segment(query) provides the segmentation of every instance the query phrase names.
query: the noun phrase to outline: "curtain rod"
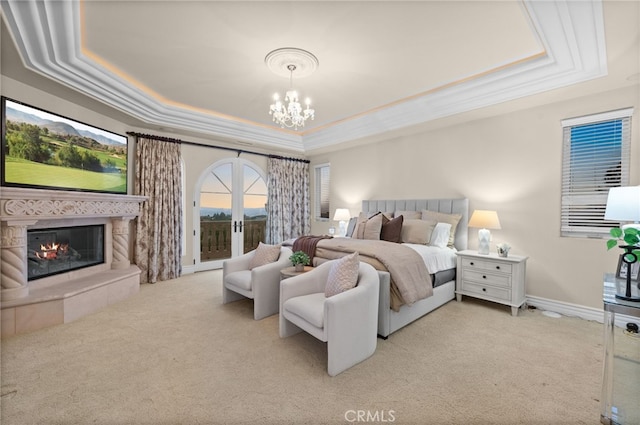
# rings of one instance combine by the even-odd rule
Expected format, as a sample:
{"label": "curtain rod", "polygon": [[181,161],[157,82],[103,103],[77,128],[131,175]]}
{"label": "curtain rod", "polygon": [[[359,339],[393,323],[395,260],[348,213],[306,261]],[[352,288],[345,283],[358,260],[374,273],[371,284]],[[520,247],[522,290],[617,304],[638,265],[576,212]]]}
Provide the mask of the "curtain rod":
{"label": "curtain rod", "polygon": [[264,156],[270,158],[310,163],[310,160],[282,156],[251,151],[223,146],[211,145],[177,139],[168,137],[132,132],[126,132],[127,135],[152,139],[162,141],[183,144],[204,147],[225,150],[236,152],[238,156],[242,153]]}

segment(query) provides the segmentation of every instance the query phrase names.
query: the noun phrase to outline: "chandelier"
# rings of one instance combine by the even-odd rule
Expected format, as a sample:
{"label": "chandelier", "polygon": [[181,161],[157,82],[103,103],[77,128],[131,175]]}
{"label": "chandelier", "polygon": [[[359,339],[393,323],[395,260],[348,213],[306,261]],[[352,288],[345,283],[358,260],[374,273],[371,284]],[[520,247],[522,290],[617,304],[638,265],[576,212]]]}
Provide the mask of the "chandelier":
{"label": "chandelier", "polygon": [[298,92],[293,89],[293,80],[294,72],[297,72],[296,76],[299,78],[307,76],[314,72],[318,65],[318,62],[314,55],[304,50],[293,48],[282,48],[271,52],[265,57],[265,62],[270,69],[275,73],[282,76],[288,75],[290,82],[290,87],[282,101],[278,93],[274,94],[274,103],[270,104],[269,113],[272,117],[272,121],[284,128],[292,128],[296,130],[300,127],[304,127],[305,123],[308,119],[314,120],[315,110],[310,108],[311,102],[309,98],[305,98],[305,108],[300,104]]}

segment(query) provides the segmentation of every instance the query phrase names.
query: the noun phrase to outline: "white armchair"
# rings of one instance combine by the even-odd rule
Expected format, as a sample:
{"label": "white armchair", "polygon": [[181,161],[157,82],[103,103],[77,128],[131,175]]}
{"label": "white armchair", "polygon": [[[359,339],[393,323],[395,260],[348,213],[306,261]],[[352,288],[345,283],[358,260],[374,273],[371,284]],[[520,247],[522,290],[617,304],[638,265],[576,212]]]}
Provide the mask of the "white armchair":
{"label": "white armchair", "polygon": [[254,319],[259,320],[277,313],[279,308],[280,274],[281,269],[292,266],[289,258],[292,254],[291,248],[281,247],[279,257],[277,261],[257,267],[249,269],[251,259],[255,253],[255,250],[238,257],[223,261],[223,304],[246,298],[254,299]]}
{"label": "white armchair", "polygon": [[288,337],[304,330],[318,339],[327,343],[328,359],[328,375],[334,376],[370,357],[375,352],[377,344],[377,333],[379,282],[378,272],[370,265],[365,263],[359,263],[358,282],[356,287],[330,297],[325,298],[325,287],[333,260],[320,265],[311,271],[282,281],[280,291],[280,306],[279,329],[281,338]]}

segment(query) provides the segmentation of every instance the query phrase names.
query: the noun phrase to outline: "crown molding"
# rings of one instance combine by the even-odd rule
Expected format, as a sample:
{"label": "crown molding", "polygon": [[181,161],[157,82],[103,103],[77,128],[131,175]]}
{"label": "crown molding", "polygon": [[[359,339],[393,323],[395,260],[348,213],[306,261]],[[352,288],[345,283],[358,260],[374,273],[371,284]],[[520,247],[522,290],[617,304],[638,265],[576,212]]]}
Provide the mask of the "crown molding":
{"label": "crown molding", "polygon": [[607,65],[602,0],[590,1],[525,1],[521,4],[530,19],[532,31],[544,47],[544,52],[521,58],[512,65],[507,64],[495,72],[488,71],[480,76],[463,79],[458,83],[436,88],[422,95],[314,130],[303,133],[287,132],[235,118],[175,106],[151,96],[81,53],[80,3],[76,1],[63,2],[52,0],[29,2],[21,0],[3,0],[0,4],[23,61],[28,68],[149,124],[245,141],[271,148],[303,152],[332,146],[345,142],[400,129],[425,122],[594,79],[607,74]]}

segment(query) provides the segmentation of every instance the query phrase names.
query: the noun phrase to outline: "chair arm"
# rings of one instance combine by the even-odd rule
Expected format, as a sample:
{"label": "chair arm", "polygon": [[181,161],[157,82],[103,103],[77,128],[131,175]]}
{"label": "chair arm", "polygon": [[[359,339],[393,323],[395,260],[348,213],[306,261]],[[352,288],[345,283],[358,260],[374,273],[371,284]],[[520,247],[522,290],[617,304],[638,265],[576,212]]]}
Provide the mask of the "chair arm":
{"label": "chair arm", "polygon": [[317,267],[310,271],[281,281],[280,294],[280,307],[282,312],[282,305],[287,299],[299,296],[320,292],[324,293],[327,279],[331,267],[331,263],[325,263],[318,267]]}
{"label": "chair arm", "polygon": [[379,278],[377,272],[372,267],[360,277],[358,286],[328,298],[325,302],[325,335],[330,335],[334,341],[341,340],[357,340],[363,343],[372,335],[377,335],[379,290]]}
{"label": "chair arm", "polygon": [[251,259],[255,253],[255,251],[251,251],[235,258],[228,259],[223,262],[223,279],[228,274],[235,272],[249,269],[249,264]]}

